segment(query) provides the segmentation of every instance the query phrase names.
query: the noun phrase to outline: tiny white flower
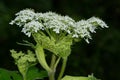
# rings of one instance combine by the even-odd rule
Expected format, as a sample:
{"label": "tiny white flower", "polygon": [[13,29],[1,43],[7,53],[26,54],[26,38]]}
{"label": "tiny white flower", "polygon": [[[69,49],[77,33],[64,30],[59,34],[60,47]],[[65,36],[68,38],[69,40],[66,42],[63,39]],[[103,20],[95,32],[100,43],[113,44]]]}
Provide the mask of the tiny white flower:
{"label": "tiny white flower", "polygon": [[29,38],[31,36],[31,32],[26,32],[25,35],[27,35]]}
{"label": "tiny white flower", "polygon": [[78,38],[79,36],[77,34],[73,34],[72,38],[73,37],[74,38]]}
{"label": "tiny white flower", "polygon": [[13,19],[9,24],[13,25],[14,23]]}
{"label": "tiny white flower", "polygon": [[85,41],[89,44],[90,43],[88,39],[85,39]]}
{"label": "tiny white flower", "polygon": [[60,33],[59,30],[60,29],[55,28],[57,29],[53,29],[54,32],[59,33]]}

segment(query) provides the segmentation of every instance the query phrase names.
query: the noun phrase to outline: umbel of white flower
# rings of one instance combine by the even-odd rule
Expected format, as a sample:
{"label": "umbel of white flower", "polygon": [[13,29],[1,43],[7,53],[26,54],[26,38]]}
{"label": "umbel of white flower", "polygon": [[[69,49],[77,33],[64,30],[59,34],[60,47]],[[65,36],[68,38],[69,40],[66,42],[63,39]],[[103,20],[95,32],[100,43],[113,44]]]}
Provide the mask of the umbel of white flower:
{"label": "umbel of white flower", "polygon": [[[55,71],[52,72],[52,68],[48,65],[45,58],[45,54],[44,49],[45,49],[51,52],[55,55],[59,57],[55,64],[55,65],[51,67],[56,67],[59,61],[59,58],[61,58],[63,59],[63,63],[62,70],[64,70],[65,64],[66,66],[67,57],[70,55],[71,51],[71,46],[74,41],[79,41],[82,39],[83,39],[88,43],[89,43],[89,39],[93,39],[91,37],[91,33],[96,33],[96,31],[94,31],[100,27],[103,28],[108,28],[108,27],[105,23],[105,22],[98,18],[94,17],[92,17],[86,20],[82,20],[78,21],[77,22],[68,16],[62,16],[52,12],[40,13],[35,13],[34,10],[30,9],[26,9],[21,11],[16,14],[16,18],[10,22],[11,25],[15,24],[22,28],[21,32],[22,32],[29,37],[31,37],[32,36],[36,43],[35,45],[31,44],[28,42],[27,42],[29,46],[33,47],[35,54],[31,51],[26,52],[29,54],[25,54],[22,52],[17,52],[13,50],[11,50],[12,56],[15,60],[19,70],[23,76],[24,80],[26,80],[26,73],[28,69],[29,65],[30,67],[32,63],[34,63],[36,64],[36,60],[38,60],[37,62],[39,62],[44,69],[50,74],[53,73]],[[64,78],[61,80],[65,79],[76,79],[76,77],[72,77],[68,76]],[[84,77],[84,79],[94,79],[91,76],[87,78]],[[62,71],[62,73],[59,74],[63,74],[64,71]],[[59,77],[57,78],[60,80],[59,78]],[[54,65],[54,62],[53,63]],[[83,80],[83,77],[82,78]]]}
{"label": "umbel of white flower", "polygon": [[16,14],[16,18],[10,22],[11,25],[15,24],[19,26],[20,27],[22,27],[22,32],[29,37],[30,37],[32,33],[36,33],[41,31],[43,32],[47,32],[49,35],[52,35],[50,34],[49,33],[55,32],[57,35],[64,34],[62,33],[69,35],[71,35],[72,38],[81,38],[85,39],[86,42],[89,43],[88,39],[91,39],[91,35],[89,34],[97,32],[95,30],[100,27],[103,28],[108,28],[108,27],[105,23],[105,22],[98,18],[94,17],[92,17],[86,20],[81,20],[77,22],[68,16],[62,16],[52,12],[40,13],[35,13],[34,10],[30,9],[26,9],[21,11]]}

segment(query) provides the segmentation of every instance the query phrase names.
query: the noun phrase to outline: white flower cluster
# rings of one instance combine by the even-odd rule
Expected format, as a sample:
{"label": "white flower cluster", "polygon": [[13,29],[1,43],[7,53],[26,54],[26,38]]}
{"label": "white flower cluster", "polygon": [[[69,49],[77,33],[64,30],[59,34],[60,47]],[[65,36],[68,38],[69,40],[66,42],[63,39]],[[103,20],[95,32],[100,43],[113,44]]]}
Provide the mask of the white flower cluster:
{"label": "white flower cluster", "polygon": [[31,36],[31,32],[37,32],[39,30],[43,30],[44,28],[44,26],[40,23],[37,21],[32,20],[32,21],[25,24],[22,30],[22,32],[26,34],[26,36],[27,34],[29,38]]}
{"label": "white flower cluster", "polygon": [[83,38],[89,43],[88,39],[91,39],[91,37],[90,33],[95,33],[95,29],[99,28],[96,26],[100,26],[102,28],[108,28],[108,27],[101,19],[94,17],[91,18],[87,20],[81,20],[77,22],[76,22],[71,18],[68,16],[62,16],[52,12],[40,13],[35,13],[33,10],[29,9],[25,9],[27,10],[23,10],[16,14],[17,17],[14,20],[10,22],[11,25],[15,24],[21,27],[22,26],[23,26],[22,31],[24,33],[29,37],[31,36],[31,32],[32,33],[44,30],[51,30],[58,34],[60,34],[62,32],[68,33],[68,34],[72,35],[73,38]]}
{"label": "white flower cluster", "polygon": [[38,13],[36,17],[37,17],[37,18],[44,26],[44,28],[48,29],[52,29],[54,32],[59,33],[61,32],[59,31],[64,31],[68,33],[70,33],[70,30],[71,26],[74,26],[75,22],[73,19],[67,16],[62,16],[52,12],[48,12],[43,14],[39,13]]}
{"label": "white flower cluster", "polygon": [[100,26],[102,28],[108,28],[108,27],[101,19],[94,17],[92,17],[87,20],[82,20],[78,22],[76,22],[76,25],[74,29],[75,34],[73,34],[73,37],[77,37],[76,38],[80,37],[85,39],[87,43],[89,43],[88,39],[92,39],[90,33],[96,33],[95,29],[99,28],[96,26]]}

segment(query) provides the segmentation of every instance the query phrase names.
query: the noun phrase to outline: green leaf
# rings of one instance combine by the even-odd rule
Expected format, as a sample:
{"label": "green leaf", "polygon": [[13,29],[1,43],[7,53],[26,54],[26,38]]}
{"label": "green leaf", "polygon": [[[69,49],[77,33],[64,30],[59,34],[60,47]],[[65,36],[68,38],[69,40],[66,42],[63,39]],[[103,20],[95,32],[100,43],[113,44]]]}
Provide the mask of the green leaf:
{"label": "green leaf", "polygon": [[89,80],[88,77],[76,77],[70,76],[66,76],[61,80]]}
{"label": "green leaf", "polygon": [[5,69],[0,68],[0,80],[22,80],[22,76],[16,71],[9,71]]}
{"label": "green leaf", "polygon": [[34,67],[30,67],[28,70],[27,75],[27,80],[32,80],[39,79],[43,79],[43,78],[48,76],[47,71],[43,71],[42,69],[41,72],[38,68]]}
{"label": "green leaf", "polygon": [[80,76],[68,76],[68,75],[64,77],[60,80],[98,80],[100,79],[96,79],[93,75],[88,75],[88,77]]}

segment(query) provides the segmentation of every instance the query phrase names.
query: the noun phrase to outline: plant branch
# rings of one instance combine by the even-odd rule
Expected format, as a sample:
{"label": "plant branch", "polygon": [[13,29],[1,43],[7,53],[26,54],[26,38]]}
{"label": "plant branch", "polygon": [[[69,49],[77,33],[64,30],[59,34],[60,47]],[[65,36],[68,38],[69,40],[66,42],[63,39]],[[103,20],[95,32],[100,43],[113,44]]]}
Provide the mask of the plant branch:
{"label": "plant branch", "polygon": [[45,58],[45,54],[42,46],[38,44],[37,45],[35,50],[36,56],[37,58],[42,67],[48,72],[51,72],[52,71],[50,67],[48,65]]}
{"label": "plant branch", "polygon": [[54,66],[56,59],[56,57],[53,53],[52,56],[50,67],[52,70],[54,67]]}
{"label": "plant branch", "polygon": [[54,69],[56,69],[59,62],[61,58],[62,57],[59,57],[56,62],[54,66]]}
{"label": "plant branch", "polygon": [[49,72],[49,80],[56,80],[54,79],[55,77],[54,78],[55,74],[54,65],[56,61],[56,57],[53,53],[52,56],[50,67],[52,70],[52,72]]}
{"label": "plant branch", "polygon": [[61,80],[62,77],[64,73],[67,61],[67,58],[63,58],[63,61],[61,70],[57,80]]}

